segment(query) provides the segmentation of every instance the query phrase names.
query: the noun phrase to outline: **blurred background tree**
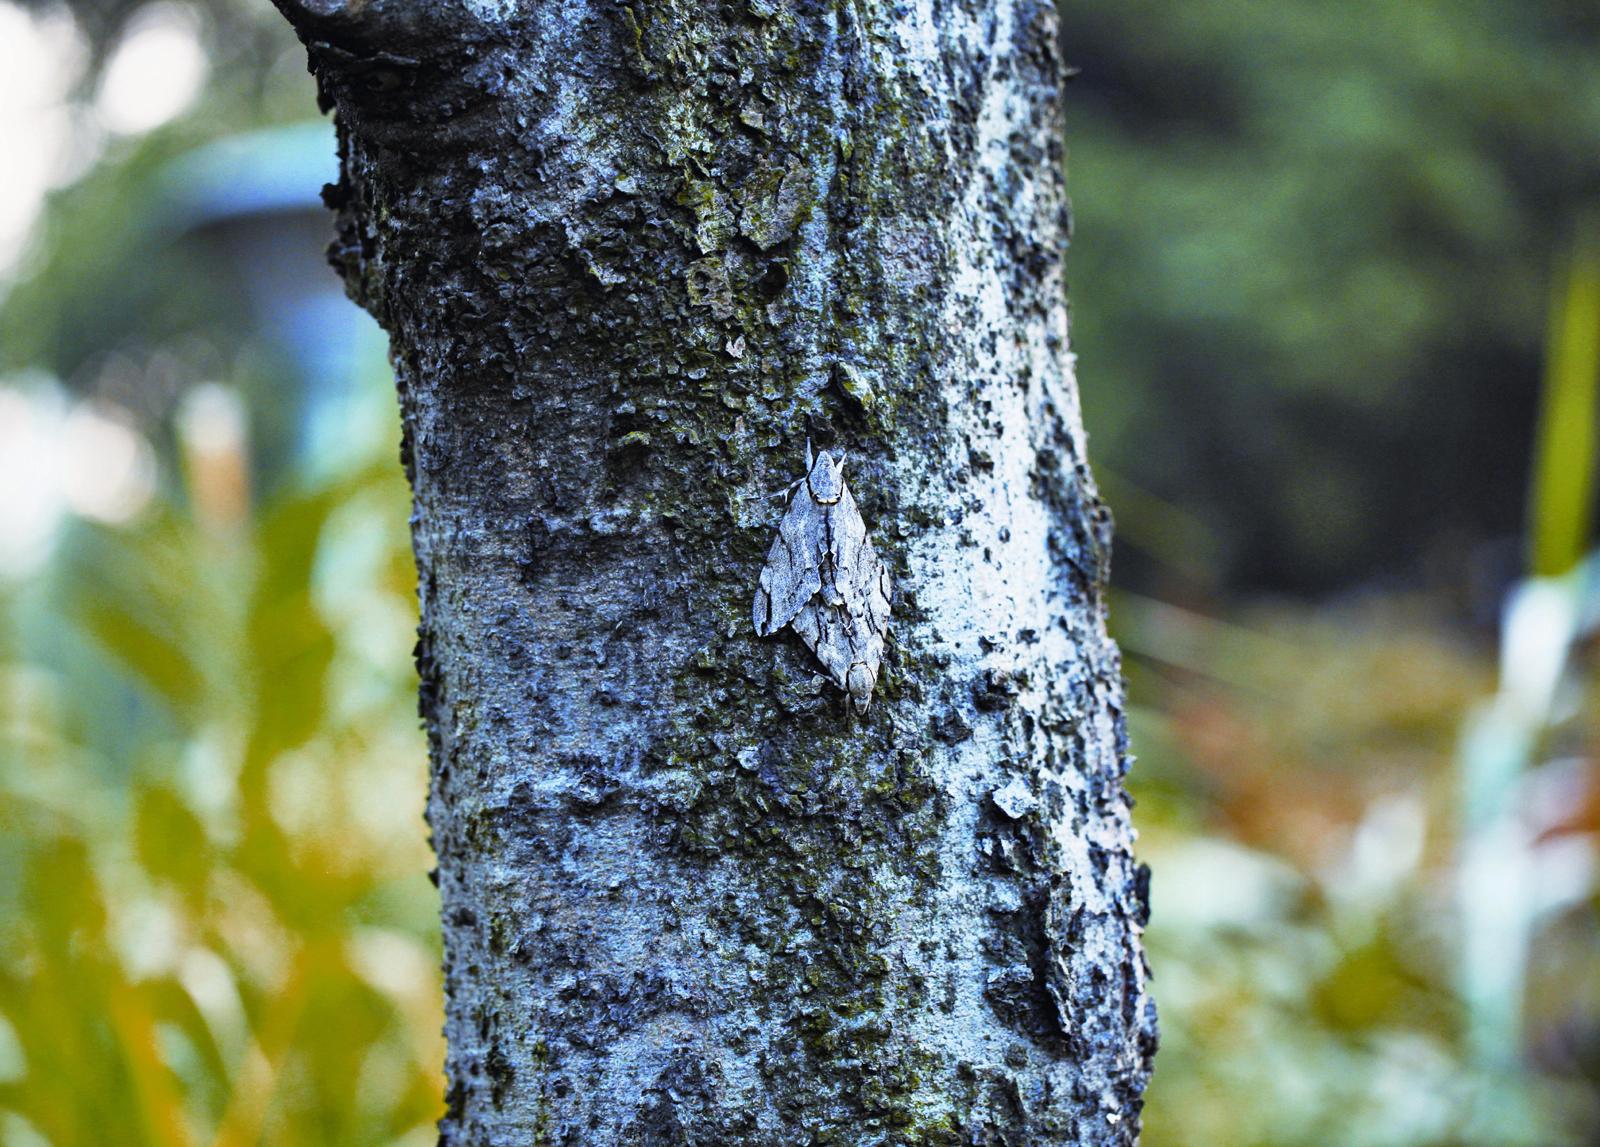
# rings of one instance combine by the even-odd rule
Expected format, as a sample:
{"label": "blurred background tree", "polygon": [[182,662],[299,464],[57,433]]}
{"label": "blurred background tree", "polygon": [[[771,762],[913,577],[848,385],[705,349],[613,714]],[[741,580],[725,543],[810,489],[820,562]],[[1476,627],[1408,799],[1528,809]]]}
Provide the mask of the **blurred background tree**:
{"label": "blurred background tree", "polygon": [[1114,6],[1062,5],[1064,43],[1081,68],[1067,111],[1077,214],[1074,305],[1090,423],[1105,462],[1132,482],[1196,515],[1216,542],[1210,570],[1226,589],[1329,593],[1386,579],[1459,582],[1464,562],[1479,562],[1490,579],[1510,571],[1481,547],[1518,533],[1551,274],[1600,183],[1600,10],[1589,4],[1551,2],[1418,4],[1365,0],[1335,6],[1267,0],[1204,0],[1179,6],[1139,1]]}
{"label": "blurred background tree", "polygon": [[[1148,1112],[1148,1144],[1583,1144],[1600,1137],[1600,796],[1593,656],[1592,521],[1596,269],[1582,236],[1600,184],[1600,8],[1574,1],[1303,0],[1062,6],[1076,231],[1068,268],[1087,422],[1120,532],[1113,620],[1129,657],[1139,820],[1155,878],[1150,939],[1165,1036]],[[414,602],[383,342],[320,263],[328,225],[315,193],[335,170],[301,52],[274,11],[238,0],[0,3],[0,574],[0,865],[16,878],[0,883],[0,1144],[422,1144],[439,1109],[437,959],[421,805],[425,767],[408,654]]]}

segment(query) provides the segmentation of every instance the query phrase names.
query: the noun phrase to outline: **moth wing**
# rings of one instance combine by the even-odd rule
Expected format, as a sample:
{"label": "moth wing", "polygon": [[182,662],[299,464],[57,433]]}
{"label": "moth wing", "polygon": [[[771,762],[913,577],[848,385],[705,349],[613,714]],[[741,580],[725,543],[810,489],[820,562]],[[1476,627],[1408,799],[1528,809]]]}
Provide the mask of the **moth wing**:
{"label": "moth wing", "polygon": [[862,619],[870,630],[881,635],[887,625],[889,610],[889,582],[887,572],[872,543],[853,498],[847,488],[833,512],[830,557],[837,595],[851,614]]}
{"label": "moth wing", "polygon": [[830,507],[828,537],[829,553],[839,591],[848,602],[863,554],[863,548],[870,550],[871,546],[859,509],[849,489],[845,486],[837,503]]}
{"label": "moth wing", "polygon": [[812,599],[801,609],[793,620],[793,626],[796,632],[813,652],[817,652],[824,643],[824,608],[819,599]]}
{"label": "moth wing", "polygon": [[794,622],[794,627],[810,647],[835,684],[849,693],[858,712],[866,713],[882,658],[883,644],[881,633],[873,629],[865,615],[853,612],[843,604],[829,604],[825,597],[819,596],[808,602]]}
{"label": "moth wing", "polygon": [[873,559],[877,576],[868,598],[868,616],[875,631],[880,635],[886,632],[891,609],[892,597],[892,584],[887,568],[874,552]]}
{"label": "moth wing", "polygon": [[820,597],[807,602],[795,619],[794,628],[814,653],[835,684],[844,688],[851,661],[851,652],[848,629],[850,621],[849,616],[841,607],[829,605]]}
{"label": "moth wing", "polygon": [[807,607],[807,626],[802,632],[835,683],[848,692],[857,711],[864,714],[868,708],[883,654],[883,637],[889,610],[887,573],[871,541],[854,498],[846,487],[827,515],[827,559],[822,566],[823,588],[817,600]]}
{"label": "moth wing", "polygon": [[802,485],[791,498],[763,568],[753,606],[755,631],[764,637],[791,623],[834,682],[848,693],[857,712],[866,713],[882,660],[884,634],[888,623],[891,589],[888,574],[872,543],[858,507],[847,485],[841,483],[838,500],[828,504],[819,503],[808,485]]}
{"label": "moth wing", "polygon": [[761,574],[753,606],[753,621],[758,635],[766,636],[776,632],[792,621],[806,604],[821,589],[821,561],[826,530],[824,510],[801,488],[791,499],[790,506],[781,522]]}

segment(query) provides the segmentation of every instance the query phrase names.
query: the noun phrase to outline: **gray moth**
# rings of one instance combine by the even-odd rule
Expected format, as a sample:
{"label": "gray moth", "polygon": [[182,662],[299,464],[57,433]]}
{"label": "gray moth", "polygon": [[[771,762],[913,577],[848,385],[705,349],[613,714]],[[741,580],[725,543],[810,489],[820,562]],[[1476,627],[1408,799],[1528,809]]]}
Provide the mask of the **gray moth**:
{"label": "gray moth", "polygon": [[823,451],[813,456],[808,442],[806,476],[796,483],[760,577],[753,605],[753,619],[757,635],[768,636],[790,624],[819,659],[833,681],[849,695],[858,714],[867,712],[878,673],[890,609],[891,584],[886,567],[877,555],[843,473],[844,459]]}

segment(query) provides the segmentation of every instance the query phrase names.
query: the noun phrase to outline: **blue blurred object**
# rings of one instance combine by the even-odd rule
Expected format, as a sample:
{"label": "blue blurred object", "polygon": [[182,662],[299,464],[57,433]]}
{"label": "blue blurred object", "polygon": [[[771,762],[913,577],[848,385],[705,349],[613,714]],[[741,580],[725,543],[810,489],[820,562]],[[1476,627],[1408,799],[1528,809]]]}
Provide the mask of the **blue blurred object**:
{"label": "blue blurred object", "polygon": [[328,122],[315,121],[236,135],[198,149],[170,165],[161,180],[159,227],[183,241],[199,242],[219,256],[228,277],[246,299],[255,326],[293,368],[301,385],[293,420],[292,456],[297,471],[323,473],[359,452],[348,449],[350,435],[370,434],[374,423],[362,385],[364,368],[382,360],[383,335],[371,318],[347,299],[338,278],[326,264],[324,251],[331,234],[331,220],[317,189],[338,179],[335,136]]}

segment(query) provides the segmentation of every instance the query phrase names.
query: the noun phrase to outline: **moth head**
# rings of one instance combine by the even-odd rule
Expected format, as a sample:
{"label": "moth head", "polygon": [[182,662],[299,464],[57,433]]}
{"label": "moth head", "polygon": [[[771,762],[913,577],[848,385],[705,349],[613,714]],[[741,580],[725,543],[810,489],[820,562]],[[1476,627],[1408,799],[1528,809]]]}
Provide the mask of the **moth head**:
{"label": "moth head", "polygon": [[843,472],[844,460],[842,456],[837,460],[826,450],[817,454],[810,466],[807,476],[807,485],[813,499],[820,504],[835,504],[841,499],[844,487]]}

